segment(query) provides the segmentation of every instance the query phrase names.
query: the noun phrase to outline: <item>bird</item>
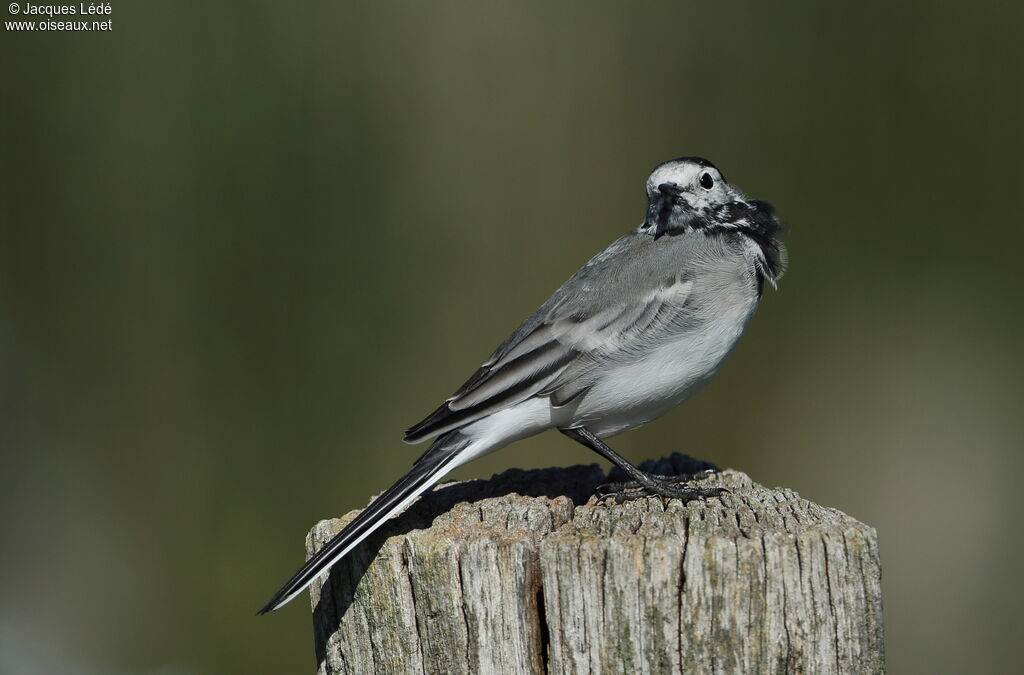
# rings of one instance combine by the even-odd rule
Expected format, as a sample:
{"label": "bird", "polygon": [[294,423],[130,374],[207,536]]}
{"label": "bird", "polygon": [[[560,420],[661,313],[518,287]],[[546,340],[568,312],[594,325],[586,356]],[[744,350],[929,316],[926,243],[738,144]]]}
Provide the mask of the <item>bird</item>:
{"label": "bird", "polygon": [[391,517],[402,511],[455,467],[542,431],[556,430],[592,450],[621,469],[632,480],[612,486],[634,495],[651,495],[688,500],[717,496],[723,489],[686,487],[695,476],[666,477],[642,472],[607,445],[606,439],[653,421],[702,389],[726,360],[753,315],[767,283],[775,288],[786,267],[786,250],[779,237],[783,228],[770,203],[746,198],[711,161],[700,157],[681,157],[657,165],[646,181],[647,208],[641,224],[592,258],[511,333],[465,383],[431,413],[404,433],[406,443],[434,440],[406,474],[376,498],[301,567],[258,612],[264,614],[284,606]]}

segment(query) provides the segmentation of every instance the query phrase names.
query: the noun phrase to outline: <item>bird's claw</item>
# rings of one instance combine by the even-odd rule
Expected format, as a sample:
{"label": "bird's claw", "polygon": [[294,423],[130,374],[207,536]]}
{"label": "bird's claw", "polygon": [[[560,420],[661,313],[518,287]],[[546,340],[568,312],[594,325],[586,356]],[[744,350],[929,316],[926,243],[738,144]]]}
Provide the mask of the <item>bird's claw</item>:
{"label": "bird's claw", "polygon": [[605,483],[597,487],[595,495],[599,501],[613,499],[616,504],[652,496],[659,496],[666,499],[678,499],[685,503],[696,499],[715,497],[728,492],[727,488],[722,487],[706,488],[694,488],[680,487],[688,483],[706,478],[718,472],[717,469],[707,469],[696,473],[671,476],[654,474],[647,474],[648,480],[637,480]]}

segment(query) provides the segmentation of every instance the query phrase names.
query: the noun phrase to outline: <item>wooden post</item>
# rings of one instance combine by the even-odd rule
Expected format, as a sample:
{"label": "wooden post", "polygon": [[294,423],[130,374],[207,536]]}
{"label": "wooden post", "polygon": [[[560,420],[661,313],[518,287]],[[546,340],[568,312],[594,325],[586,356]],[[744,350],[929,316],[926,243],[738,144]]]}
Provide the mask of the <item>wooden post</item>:
{"label": "wooden post", "polygon": [[[839,511],[810,503],[789,489],[766,489],[732,469],[705,481],[731,490],[721,497],[687,503],[648,498],[619,505],[598,503],[589,496],[607,478],[596,465],[531,471],[511,470],[486,481],[447,484],[426,495],[311,587],[318,673],[764,673],[875,673],[884,671],[880,571],[876,531]],[[307,537],[307,550],[312,554],[355,514],[322,522]],[[677,455],[643,467],[662,474],[686,470],[691,459]]]}

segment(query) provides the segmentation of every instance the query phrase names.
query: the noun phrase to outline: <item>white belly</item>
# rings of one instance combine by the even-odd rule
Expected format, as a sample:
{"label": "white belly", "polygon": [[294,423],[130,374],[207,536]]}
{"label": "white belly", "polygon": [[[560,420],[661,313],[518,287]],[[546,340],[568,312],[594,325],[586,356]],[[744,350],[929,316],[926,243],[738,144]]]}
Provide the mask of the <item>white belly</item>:
{"label": "white belly", "polygon": [[705,386],[732,351],[740,335],[753,314],[757,302],[749,302],[709,323],[699,334],[685,336],[659,347],[642,359],[611,368],[583,398],[573,415],[573,424],[585,426],[599,436],[606,437],[643,425],[661,416]]}

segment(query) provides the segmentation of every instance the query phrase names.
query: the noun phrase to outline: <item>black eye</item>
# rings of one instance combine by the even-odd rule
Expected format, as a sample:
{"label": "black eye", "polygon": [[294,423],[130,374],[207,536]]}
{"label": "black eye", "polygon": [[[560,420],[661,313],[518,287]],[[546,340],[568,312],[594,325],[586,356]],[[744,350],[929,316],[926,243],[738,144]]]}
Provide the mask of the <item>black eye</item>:
{"label": "black eye", "polygon": [[710,190],[714,185],[714,181],[712,177],[707,173],[703,173],[700,177],[699,181],[701,186],[705,189]]}

